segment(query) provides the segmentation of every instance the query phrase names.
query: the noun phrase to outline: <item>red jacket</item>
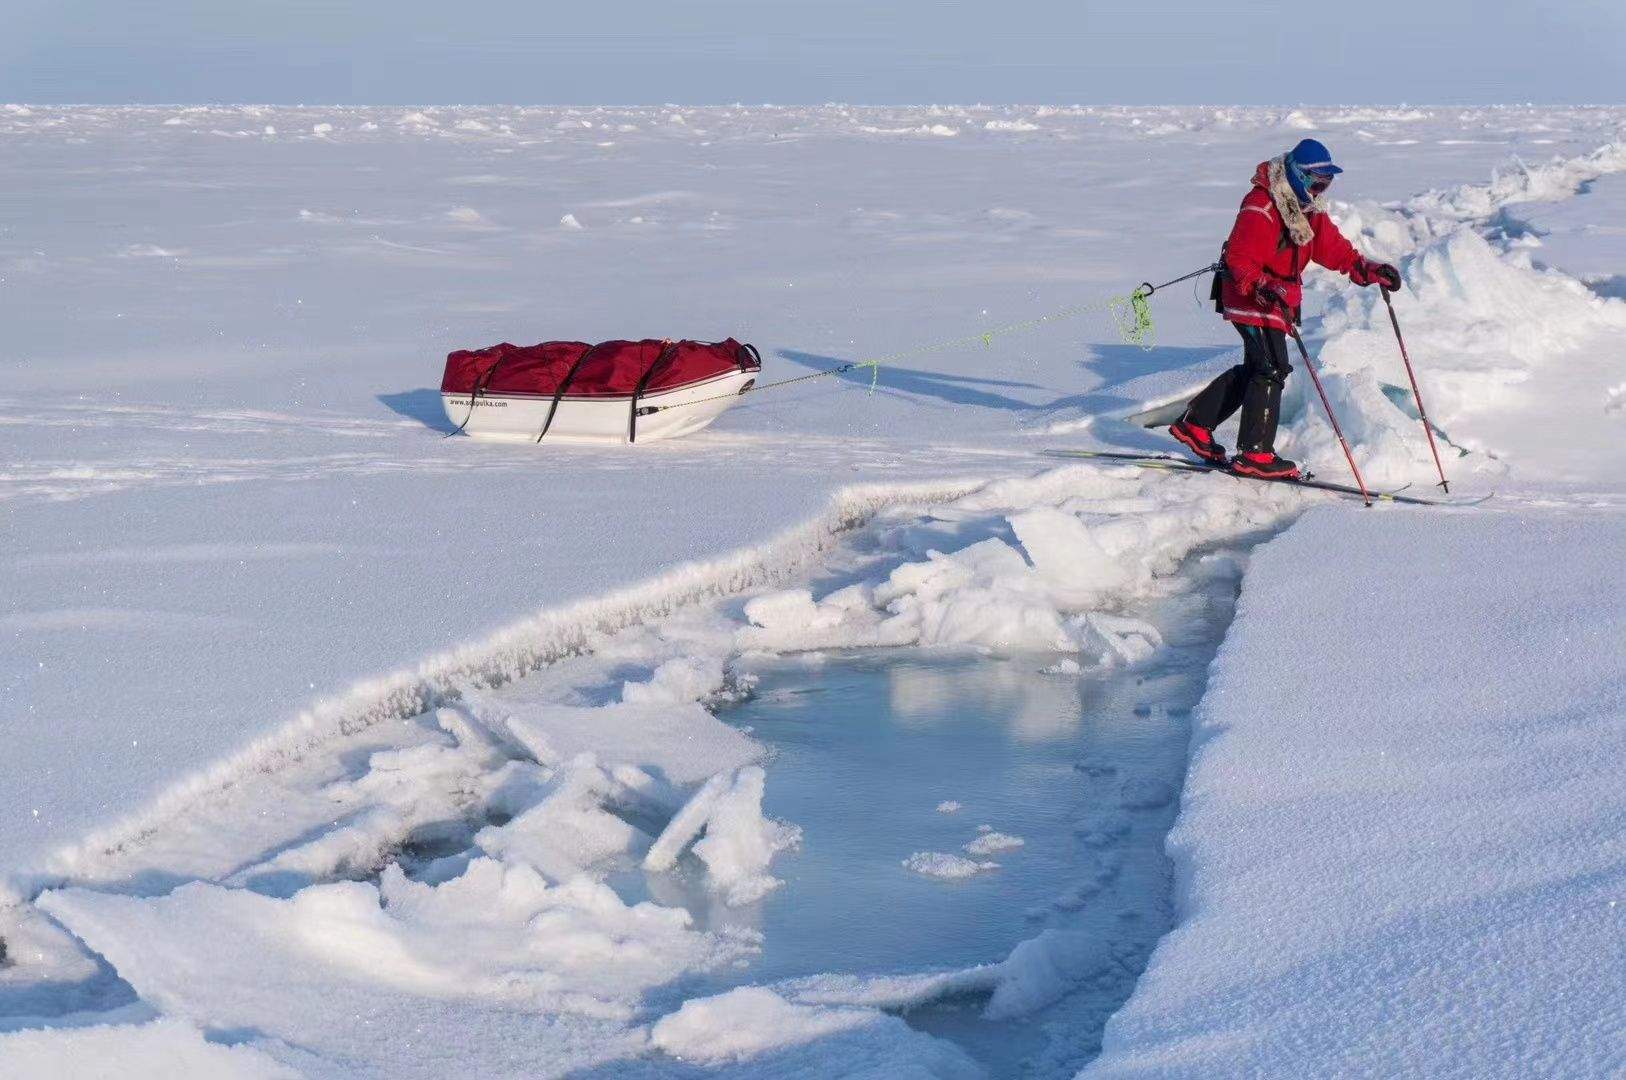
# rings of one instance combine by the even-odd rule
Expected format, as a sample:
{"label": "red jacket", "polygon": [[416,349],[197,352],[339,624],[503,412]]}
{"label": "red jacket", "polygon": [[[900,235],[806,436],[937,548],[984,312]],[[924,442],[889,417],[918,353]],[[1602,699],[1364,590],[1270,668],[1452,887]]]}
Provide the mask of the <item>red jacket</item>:
{"label": "red jacket", "polygon": [[1301,271],[1312,261],[1324,267],[1348,275],[1362,258],[1327,215],[1311,209],[1305,214],[1315,233],[1310,245],[1298,246],[1292,242],[1269,190],[1269,162],[1260,164],[1253,179],[1253,186],[1243,201],[1224,253],[1225,272],[1221,280],[1220,308],[1227,321],[1287,330],[1287,323],[1277,310],[1256,302],[1253,289],[1262,280],[1273,283],[1286,297],[1293,310],[1296,322],[1302,299]]}

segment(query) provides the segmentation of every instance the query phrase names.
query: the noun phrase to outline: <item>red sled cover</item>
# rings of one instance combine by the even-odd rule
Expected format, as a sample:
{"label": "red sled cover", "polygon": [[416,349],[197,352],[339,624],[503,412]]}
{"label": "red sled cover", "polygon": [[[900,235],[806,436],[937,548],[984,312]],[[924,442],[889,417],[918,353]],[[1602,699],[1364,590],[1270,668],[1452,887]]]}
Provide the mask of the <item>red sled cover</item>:
{"label": "red sled cover", "polygon": [[483,349],[454,351],[448,355],[441,390],[443,394],[606,398],[644,396],[699,383],[733,371],[760,371],[760,356],[754,347],[731,338],[715,343],[681,340],[610,341],[592,345],[580,342],[547,342],[524,347],[505,343]]}

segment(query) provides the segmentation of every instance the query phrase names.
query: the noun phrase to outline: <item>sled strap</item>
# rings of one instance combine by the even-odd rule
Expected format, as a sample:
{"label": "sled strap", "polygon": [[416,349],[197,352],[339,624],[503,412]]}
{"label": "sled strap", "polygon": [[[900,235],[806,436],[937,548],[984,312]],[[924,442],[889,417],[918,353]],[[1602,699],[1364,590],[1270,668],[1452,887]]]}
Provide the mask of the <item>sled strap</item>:
{"label": "sled strap", "polygon": [[570,368],[562,379],[552,399],[546,419],[536,439],[538,445],[550,429],[562,398],[567,391],[583,365],[600,346],[594,345],[585,351]]}
{"label": "sled strap", "polygon": [[454,435],[461,434],[472,420],[476,406],[476,398],[483,395],[491,382],[498,368],[507,355],[500,355],[483,375],[477,377],[470,391],[470,402],[468,411],[463,422],[445,437],[449,438]]}
{"label": "sled strap", "polygon": [[634,390],[630,404],[629,417],[628,444],[635,443],[637,419],[639,415],[638,401],[657,369],[675,353],[678,344],[668,339],[662,342],[663,347],[660,353],[644,372]]}

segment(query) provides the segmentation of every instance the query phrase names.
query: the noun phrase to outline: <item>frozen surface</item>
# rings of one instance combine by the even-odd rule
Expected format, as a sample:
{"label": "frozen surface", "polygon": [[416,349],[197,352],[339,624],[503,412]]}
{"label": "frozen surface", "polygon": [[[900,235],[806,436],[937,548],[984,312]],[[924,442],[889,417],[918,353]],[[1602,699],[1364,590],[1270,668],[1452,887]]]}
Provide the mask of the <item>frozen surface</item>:
{"label": "frozen surface", "polygon": [[[1619,250],[1605,229],[1626,163],[1622,110],[830,109],[0,109],[0,183],[27,196],[0,209],[0,365],[0,595],[0,1049],[65,1063],[169,1056],[202,1074],[662,1076],[931,1075],[1075,1073],[1155,934],[1157,884],[1128,870],[1178,806],[1176,927],[1110,1034],[1103,1072],[1303,1071],[1272,1055],[1301,1045],[1316,1074],[1497,1071],[1509,1045],[1555,1074],[1608,1072],[1620,1059],[1620,803],[1606,769],[1620,758],[1620,425],[1626,421]],[[1041,461],[1045,445],[1171,450],[1121,417],[1187,393],[1236,358],[1232,335],[1186,292],[1159,293],[1152,349],[1123,345],[1103,300],[1211,261],[1254,163],[1314,131],[1345,164],[1334,215],[1367,253],[1401,263],[1408,285],[1395,299],[1457,493],[1498,495],[1477,511],[1298,514],[1331,498],[1220,477]],[[752,339],[776,378],[887,356],[874,395],[863,372],[748,398],[697,438],[628,449],[502,448],[447,438],[433,390],[447,348],[509,340],[677,334]],[[1305,327],[1361,467],[1375,484],[1428,490],[1433,468],[1379,298],[1321,279]],[[942,783],[1002,738],[1037,753],[1107,702],[1068,692],[1145,679],[1124,730],[1155,730],[1166,767],[1131,777],[1065,773],[1116,811],[1048,819],[995,772]],[[966,684],[936,671],[882,711],[865,704],[803,741],[719,718],[764,707],[784,665],[878,645],[982,661]],[[1244,562],[1229,554],[1281,529],[1222,656],[1183,793],[1179,704]],[[1335,477],[1343,460],[1302,374],[1284,400],[1282,450]],[[925,733],[859,726],[862,716],[980,707],[975,685],[1021,663],[1020,703]],[[905,735],[942,739],[937,771],[914,785],[881,768]],[[961,881],[909,872],[915,854],[999,864]],[[896,837],[861,810],[894,788],[908,795]],[[980,341],[979,334],[1082,304],[1088,314]],[[857,787],[838,801],[817,782],[844,763]],[[972,914],[982,933],[906,934]],[[910,684],[911,654],[892,653],[884,678]],[[873,947],[843,952],[840,917]]]}
{"label": "frozen surface", "polygon": [[[763,909],[760,925],[775,946],[751,967],[754,980],[839,972],[867,975],[992,963],[1054,921],[1073,926],[1082,907],[1091,930],[1115,934],[1119,912],[1134,910],[1154,923],[1163,891],[1161,845],[1173,801],[1128,811],[1126,791],[1147,780],[1179,788],[1185,715],[1201,691],[1203,670],[1225,624],[1231,581],[1221,577],[1204,599],[1188,598],[1178,610],[1204,621],[1156,664],[1071,677],[1043,675],[1034,657],[914,656],[908,653],[833,657],[814,666],[781,663],[764,670],[761,696],[724,714],[773,748],[767,812],[803,826],[802,850],[783,864],[784,894]],[[952,816],[935,812],[933,797],[952,792],[966,809]],[[984,870],[974,881],[953,882],[958,864]],[[997,822],[1002,831],[981,832],[974,814]],[[974,846],[992,836],[1002,840],[983,850]]]}
{"label": "frozen surface", "polygon": [[435,388],[447,350],[501,340],[733,333],[762,347],[771,379],[970,334],[1115,293],[1211,261],[1254,163],[1319,125],[1351,170],[1338,194],[1397,201],[1424,189],[1478,183],[1507,158],[1583,153],[1611,137],[1622,115],[1609,110],[942,109],[39,109],[0,112],[0,185],[23,194],[0,210],[4,389],[0,403],[0,542],[8,583],[0,613],[0,724],[7,748],[0,867],[36,869],[91,830],[115,825],[245,744],[305,715],[356,712],[355,686],[525,618],[774,537],[826,510],[842,485],[1020,471],[1052,427],[1087,434],[1096,418],[1191,384],[1227,358],[1234,339],[1180,291],[1159,304],[1159,348],[1148,354],[1123,346],[1106,315],[890,364],[872,398],[863,373],[754,398],[695,440],[623,450],[499,448],[446,439]]}
{"label": "frozen surface", "polygon": [[[1221,572],[1161,613],[1161,621],[1191,621],[1157,663],[1070,676],[1043,674],[1043,657],[937,656],[887,652],[758,666],[758,694],[725,714],[772,748],[771,780],[764,805],[767,813],[802,825],[802,850],[779,865],[785,887],[751,917],[764,938],[763,954],[738,973],[716,972],[707,981],[736,978],[774,985],[790,979],[796,1000],[823,1000],[847,979],[875,984],[958,971],[970,983],[906,1013],[909,1024],[955,1042],[992,1075],[1066,1075],[1094,1051],[1104,1019],[1122,1002],[1152,945],[1168,926],[1168,871],[1162,848],[1181,774],[1187,716],[1203,685],[1202,673],[1228,620],[1235,577]],[[1048,929],[1098,947],[1076,970],[1037,989],[1013,952]],[[949,790],[964,804],[962,813],[939,814],[932,798]],[[1136,794],[1149,785],[1172,794],[1150,804]],[[979,825],[972,814],[987,816],[1010,832]]]}
{"label": "frozen surface", "polygon": [[1605,176],[1589,184],[1583,197],[1556,203],[1517,208],[1507,211],[1508,226],[1523,242],[1532,246],[1531,256],[1537,263],[1552,266],[1579,278],[1600,295],[1622,298],[1626,293],[1626,224],[1626,176]]}
{"label": "frozen surface", "polygon": [[[1614,1076],[1626,1061],[1626,795],[1618,768],[1626,749],[1626,571],[1621,514],[1377,515],[1318,510],[1254,554],[1234,623],[1198,713],[1191,769],[1171,846],[1179,871],[1177,928],[1163,941],[1130,1004],[1109,1023],[1106,1051],[1085,1076],[1339,1075],[1465,1077]],[[1343,568],[1336,576],[1319,569],[1330,558]]]}

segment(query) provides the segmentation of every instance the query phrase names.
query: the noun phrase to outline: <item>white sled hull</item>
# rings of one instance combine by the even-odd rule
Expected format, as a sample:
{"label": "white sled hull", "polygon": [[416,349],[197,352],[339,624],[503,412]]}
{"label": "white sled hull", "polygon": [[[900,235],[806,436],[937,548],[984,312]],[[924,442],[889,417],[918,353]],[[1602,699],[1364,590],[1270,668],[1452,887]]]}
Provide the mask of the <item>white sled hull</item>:
{"label": "white sled hull", "polygon": [[1127,423],[1149,429],[1164,428],[1171,426],[1184,416],[1195,393],[1143,410],[1124,418]]}
{"label": "white sled hull", "polygon": [[735,404],[756,379],[757,371],[733,371],[699,382],[638,396],[637,409],[656,408],[660,411],[634,417],[632,396],[561,397],[555,409],[552,395],[483,394],[472,400],[469,394],[442,393],[443,404],[449,421],[471,437],[497,441],[620,444],[678,437],[702,429]]}

